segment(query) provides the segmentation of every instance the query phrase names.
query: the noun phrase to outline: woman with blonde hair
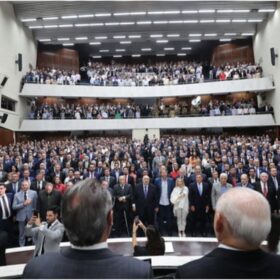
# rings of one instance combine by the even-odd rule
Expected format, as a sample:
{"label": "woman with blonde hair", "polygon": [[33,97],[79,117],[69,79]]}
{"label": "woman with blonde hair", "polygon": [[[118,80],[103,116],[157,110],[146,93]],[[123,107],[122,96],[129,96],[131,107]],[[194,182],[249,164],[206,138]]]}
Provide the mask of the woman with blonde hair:
{"label": "woman with blonde hair", "polygon": [[171,194],[171,201],[174,206],[173,210],[174,214],[174,215],[177,219],[178,233],[180,238],[181,237],[185,237],[186,220],[189,210],[189,200],[188,196],[189,192],[188,188],[186,187],[182,178],[177,178],[176,181],[176,185]]}

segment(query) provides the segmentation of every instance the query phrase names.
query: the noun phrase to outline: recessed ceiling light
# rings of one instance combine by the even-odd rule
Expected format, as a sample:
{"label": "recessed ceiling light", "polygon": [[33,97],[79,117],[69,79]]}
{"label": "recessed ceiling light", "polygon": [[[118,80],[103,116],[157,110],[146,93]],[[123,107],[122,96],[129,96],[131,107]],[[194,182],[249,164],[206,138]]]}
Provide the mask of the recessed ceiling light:
{"label": "recessed ceiling light", "polygon": [[246,33],[247,32],[243,33],[240,35],[245,36],[253,36],[255,34],[252,32],[248,32]]}
{"label": "recessed ceiling light", "polygon": [[113,55],[114,58],[121,58],[123,56],[121,55]]}
{"label": "recessed ceiling light", "polygon": [[175,38],[180,37],[180,34],[167,34],[167,37],[170,38]]}
{"label": "recessed ceiling light", "polygon": [[189,37],[199,37],[203,35],[199,33],[191,33],[193,34],[189,34]]}
{"label": "recessed ceiling light", "polygon": [[252,23],[256,23],[261,22],[264,20],[262,19],[248,19],[249,24],[251,22]]}
{"label": "recessed ceiling light", "polygon": [[236,33],[224,33],[225,36],[236,36],[238,34]]}
{"label": "recessed ceiling light", "polygon": [[167,22],[170,24],[181,24],[185,21],[181,20],[172,20]]}
{"label": "recessed ceiling light", "polygon": [[59,26],[57,25],[45,25],[44,28],[57,28]]}
{"label": "recessed ceiling light", "polygon": [[87,14],[83,15],[78,15],[79,18],[92,18],[95,16],[92,14]]}
{"label": "recessed ceiling light", "polygon": [[75,27],[88,27],[91,25],[87,23],[79,24],[80,23],[76,24],[75,23]]}
{"label": "recessed ceiling light", "polygon": [[45,17],[41,19],[45,20],[44,21],[52,20],[56,20],[59,18],[57,17]]}
{"label": "recessed ceiling light", "polygon": [[231,13],[234,11],[231,9],[227,9],[223,10],[217,10],[217,13]]}
{"label": "recessed ceiling light", "polygon": [[120,25],[133,25],[136,23],[134,22],[120,22]]}
{"label": "recessed ceiling light", "polygon": [[164,36],[161,34],[151,34],[150,37],[153,38],[160,38]]}
{"label": "recessed ceiling light", "polygon": [[127,50],[123,49],[115,49],[116,52],[125,52]]}
{"label": "recessed ceiling light", "polygon": [[132,39],[135,38],[136,39],[137,38],[141,38],[143,36],[139,35],[130,35],[127,37]]}
{"label": "recessed ceiling light", "polygon": [[97,59],[102,58],[102,56],[93,56],[91,57]]}
{"label": "recessed ceiling light", "polygon": [[52,40],[48,38],[43,38],[45,39],[38,39],[38,41],[43,42],[50,42]]}
{"label": "recessed ceiling light", "polygon": [[20,22],[35,22],[36,20],[36,18],[25,18],[20,20],[22,21]]}
{"label": "recessed ceiling light", "polygon": [[115,39],[125,39],[126,37],[126,35],[116,35],[112,37]]}
{"label": "recessed ceiling light", "polygon": [[193,48],[189,47],[182,47],[181,50],[191,50]]}
{"label": "recessed ceiling light", "polygon": [[133,16],[134,15],[146,15],[146,12],[142,12],[140,11],[138,12],[132,12],[129,14]]}
{"label": "recessed ceiling light", "polygon": [[176,10],[170,11],[172,10],[168,11],[165,11],[162,13],[167,14],[180,14],[181,12],[180,10]]}
{"label": "recessed ceiling light", "polygon": [[99,52],[104,53],[106,53],[110,51],[107,49],[102,49],[100,50],[99,51]]}
{"label": "recessed ceiling light", "polygon": [[151,15],[161,15],[165,13],[162,11],[148,11],[148,14]]}
{"label": "recessed ceiling light", "polygon": [[111,13],[96,13],[95,16],[98,17],[110,17],[111,15]]}
{"label": "recessed ceiling light", "polygon": [[183,23],[188,23],[186,24],[193,23],[198,23],[198,20],[184,20]]}
{"label": "recessed ceiling light", "polygon": [[153,21],[154,24],[168,24],[168,21]]}
{"label": "recessed ceiling light", "polygon": [[109,38],[106,36],[97,36],[93,38],[100,40]]}
{"label": "recessed ceiling light", "polygon": [[121,24],[117,22],[109,22],[104,24],[106,25],[104,26],[117,26]]}
{"label": "recessed ceiling light", "polygon": [[115,13],[112,15],[117,16],[127,16],[131,14],[128,12],[121,12],[119,13]]}
{"label": "recessed ceiling light", "polygon": [[153,49],[149,48],[142,48],[141,51],[151,51]]}
{"label": "recessed ceiling light", "polygon": [[101,45],[101,42],[91,42],[88,44],[93,45]]}
{"label": "recessed ceiling light", "polygon": [[201,42],[201,40],[197,39],[192,39],[188,41],[192,43]]}
{"label": "recessed ceiling light", "polygon": [[141,57],[141,54],[133,54],[130,56],[135,57]]}
{"label": "recessed ceiling light", "polygon": [[75,15],[70,15],[68,16],[63,16],[60,18],[65,19],[75,19],[79,16]]}
{"label": "recessed ceiling light", "polygon": [[131,41],[120,41],[120,44],[131,44]]}
{"label": "recessed ceiling light", "polygon": [[217,36],[217,33],[207,33],[203,35],[206,37],[213,37]]}
{"label": "recessed ceiling light", "polygon": [[214,20],[210,20],[206,19],[208,20],[203,19],[205,20],[200,20],[200,23],[213,23],[216,21]]}
{"label": "recessed ceiling light", "polygon": [[163,57],[161,56],[165,56],[165,54],[156,54],[156,56]]}
{"label": "recessed ceiling light", "polygon": [[87,40],[89,38],[85,36],[86,37],[76,37],[75,40]]}
{"label": "recessed ceiling light", "polygon": [[237,10],[233,10],[234,13],[248,13],[252,10],[248,9],[241,9]]}
{"label": "recessed ceiling light", "polygon": [[103,26],[105,24],[103,23],[91,23],[90,26]]}
{"label": "recessed ceiling light", "polygon": [[222,38],[218,41],[223,42],[230,42],[232,40],[229,38]]}
{"label": "recessed ceiling light", "polygon": [[184,10],[183,9],[182,14],[196,14],[199,12],[196,10]]}
{"label": "recessed ceiling light", "polygon": [[39,26],[30,26],[27,28],[32,29],[40,29],[44,27],[41,25],[37,25]]}
{"label": "recessed ceiling light", "polygon": [[59,25],[60,28],[68,28],[73,27],[73,24],[66,24],[62,25]]}
{"label": "recessed ceiling light", "polygon": [[147,25],[152,24],[152,21],[137,21],[137,24],[140,25]]}
{"label": "recessed ceiling light", "polygon": [[157,40],[156,43],[168,43],[170,41],[166,40]]}
{"label": "recessed ceiling light", "polygon": [[177,53],[177,56],[186,56],[188,54],[184,53]]}
{"label": "recessed ceiling light", "polygon": [[235,23],[244,23],[248,20],[244,19],[233,19],[232,22]]}
{"label": "recessed ceiling light", "polygon": [[216,23],[230,23],[231,20],[229,19],[220,19],[216,20]]}
{"label": "recessed ceiling light", "polygon": [[57,38],[58,41],[69,41],[71,39],[69,38]]}
{"label": "recessed ceiling light", "polygon": [[199,10],[199,13],[215,13],[215,10],[213,9],[203,9]]}
{"label": "recessed ceiling light", "polygon": [[171,51],[175,49],[172,47],[167,47],[163,49],[166,51]]}
{"label": "recessed ceiling light", "polygon": [[72,43],[65,43],[61,45],[65,46],[74,46],[74,44]]}
{"label": "recessed ceiling light", "polygon": [[258,12],[260,12],[261,13],[262,12],[264,13],[269,12],[275,12],[275,9],[259,9]]}

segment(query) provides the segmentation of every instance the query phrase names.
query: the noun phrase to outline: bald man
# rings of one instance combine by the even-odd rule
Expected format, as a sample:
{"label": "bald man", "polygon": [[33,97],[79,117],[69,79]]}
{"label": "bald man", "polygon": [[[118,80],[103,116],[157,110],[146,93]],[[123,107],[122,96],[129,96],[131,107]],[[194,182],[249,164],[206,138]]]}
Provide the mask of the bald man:
{"label": "bald man", "polygon": [[280,256],[270,254],[260,249],[261,242],[265,240],[271,228],[270,208],[268,203],[263,195],[249,188],[232,188],[223,194],[217,202],[214,220],[214,228],[216,236],[219,242],[219,246],[211,252],[200,259],[180,266],[175,277],[180,278],[204,279],[223,278],[227,279],[232,278],[280,278]]}

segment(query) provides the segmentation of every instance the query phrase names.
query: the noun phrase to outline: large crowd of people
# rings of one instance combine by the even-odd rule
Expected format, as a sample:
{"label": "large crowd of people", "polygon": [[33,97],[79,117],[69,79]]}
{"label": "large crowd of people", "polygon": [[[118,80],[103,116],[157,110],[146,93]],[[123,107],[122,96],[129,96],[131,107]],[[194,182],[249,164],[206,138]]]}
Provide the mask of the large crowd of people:
{"label": "large crowd of people", "polygon": [[[253,65],[250,63],[239,63],[233,64],[227,63],[224,65],[207,65],[200,63],[187,61],[167,62],[128,64],[117,63],[113,61],[109,64],[98,62],[93,62],[89,61],[87,66],[81,67],[81,73],[86,72],[87,79],[83,83],[95,86],[134,86],[177,85],[191,83],[199,83],[208,80],[231,80],[255,78],[262,77],[262,69],[260,65]],[[24,81],[28,83],[52,84],[67,85],[76,85],[81,83],[81,74],[74,71],[69,71],[47,67],[40,69],[32,69],[24,76]]]}
{"label": "large crowd of people", "polygon": [[15,219],[18,224],[17,244],[25,246],[25,238],[24,229],[26,221],[30,219],[34,210],[38,211],[40,217],[43,221],[48,219],[47,210],[51,207],[60,207],[62,197],[67,189],[87,178],[95,179],[105,188],[109,190],[115,201],[114,208],[114,227],[113,236],[130,236],[133,216],[138,215],[144,225],[157,224],[162,235],[174,235],[178,228],[178,235],[183,237],[187,233],[193,236],[213,234],[209,221],[216,207],[217,201],[221,194],[234,187],[244,187],[253,189],[264,195],[268,201],[273,213],[278,213],[280,209],[280,176],[280,142],[277,138],[273,141],[267,136],[233,136],[229,137],[215,136],[203,136],[183,137],[166,136],[159,139],[150,139],[146,136],[143,141],[124,138],[99,138],[71,139],[55,141],[33,141],[0,147],[0,181],[9,195],[10,205],[0,219],[13,223]]}
{"label": "large crowd of people", "polygon": [[40,104],[33,103],[30,111],[28,115],[28,119],[42,119],[46,120],[53,119],[112,119],[135,118],[170,117],[181,117],[193,115],[206,116],[240,115],[250,115],[258,113],[273,113],[273,107],[268,103],[258,108],[253,100],[246,101],[242,100],[234,102],[217,100],[213,99],[206,105],[202,104],[195,105],[189,104],[185,101],[169,105],[162,104],[146,105],[131,103],[124,105],[119,104],[115,105],[111,104],[76,105],[74,104],[52,104],[50,105],[46,103]]}

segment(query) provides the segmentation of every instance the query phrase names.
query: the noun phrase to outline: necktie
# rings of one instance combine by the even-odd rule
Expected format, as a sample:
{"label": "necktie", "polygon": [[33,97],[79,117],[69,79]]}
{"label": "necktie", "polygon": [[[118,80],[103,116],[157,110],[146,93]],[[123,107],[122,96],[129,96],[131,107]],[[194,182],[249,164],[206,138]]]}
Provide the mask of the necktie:
{"label": "necktie", "polygon": [[4,211],[3,216],[4,219],[8,219],[10,216],[10,210],[8,205],[6,201],[4,196],[2,196],[2,202]]}
{"label": "necktie", "polygon": [[17,192],[16,183],[13,183],[13,188],[15,194]]}
{"label": "necktie", "polygon": [[145,198],[147,198],[148,189],[146,184],[144,187],[144,190]]}
{"label": "necktie", "polygon": [[27,192],[24,192],[24,200],[27,200]]}
{"label": "necktie", "polygon": [[278,190],[278,182],[276,178],[277,177],[272,177],[273,179],[276,191]]}
{"label": "necktie", "polygon": [[267,184],[265,182],[264,184],[263,193],[265,197],[267,196],[268,192]]}
{"label": "necktie", "polygon": [[202,188],[201,184],[198,184],[198,188],[200,196],[202,195]]}

